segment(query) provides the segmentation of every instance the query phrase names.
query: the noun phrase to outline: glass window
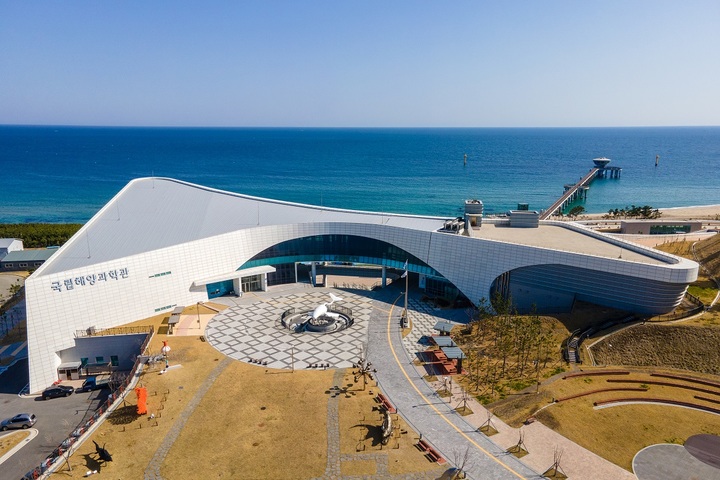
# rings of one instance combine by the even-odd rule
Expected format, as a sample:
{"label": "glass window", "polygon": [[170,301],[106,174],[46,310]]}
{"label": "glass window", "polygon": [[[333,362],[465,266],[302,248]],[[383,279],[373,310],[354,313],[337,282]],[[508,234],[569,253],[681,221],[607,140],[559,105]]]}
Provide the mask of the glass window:
{"label": "glass window", "polygon": [[114,368],[115,367],[119,366],[119,359],[117,355],[111,355],[111,364]]}
{"label": "glass window", "polygon": [[240,268],[247,268],[264,265],[276,265],[284,263],[318,261],[363,263],[379,265],[384,265],[391,268],[402,269],[406,260],[409,261],[411,271],[439,277],[440,275],[418,258],[395,246],[383,241],[359,236],[347,235],[320,235],[291,240],[274,245],[259,253]]}
{"label": "glass window", "polygon": [[96,363],[104,363],[104,357],[102,356],[96,356]]}

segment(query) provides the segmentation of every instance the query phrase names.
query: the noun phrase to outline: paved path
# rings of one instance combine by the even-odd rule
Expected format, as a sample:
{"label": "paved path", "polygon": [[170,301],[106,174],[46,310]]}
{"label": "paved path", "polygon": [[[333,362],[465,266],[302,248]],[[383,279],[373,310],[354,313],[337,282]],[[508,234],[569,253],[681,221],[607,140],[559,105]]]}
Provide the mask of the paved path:
{"label": "paved path", "polygon": [[521,478],[543,478],[498,446],[467,422],[430,388],[412,364],[412,359],[405,353],[400,335],[400,308],[393,308],[392,289],[387,289],[386,295],[379,295],[369,324],[368,356],[376,368],[379,385],[391,400],[401,416],[451,463],[456,463],[467,451],[468,459],[464,468],[470,478],[516,479]]}
{"label": "paved path", "polygon": [[633,468],[639,480],[684,480],[689,479],[720,480],[720,470],[702,462],[690,454],[683,445],[669,444],[657,444],[649,446],[637,453],[633,461]]}
{"label": "paved path", "polygon": [[144,477],[145,480],[162,480],[160,469],[170,449],[176,440],[195,409],[220,374],[224,371],[226,367],[232,363],[232,359],[225,357],[220,362],[207,377],[191,400],[173,425],[160,446],[156,451],[145,470]]}

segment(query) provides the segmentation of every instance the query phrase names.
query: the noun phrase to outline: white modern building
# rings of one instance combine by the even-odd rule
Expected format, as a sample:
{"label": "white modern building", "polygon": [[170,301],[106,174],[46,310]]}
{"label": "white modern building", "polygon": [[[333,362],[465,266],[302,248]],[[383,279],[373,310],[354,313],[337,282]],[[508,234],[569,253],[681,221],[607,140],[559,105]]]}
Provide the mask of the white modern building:
{"label": "white modern building", "polygon": [[430,294],[447,297],[462,296],[476,303],[496,292],[511,297],[519,309],[569,310],[576,299],[645,314],[667,313],[680,303],[688,284],[697,278],[697,263],[597,233],[572,223],[523,220],[514,227],[509,219],[482,219],[477,201],[467,208],[466,220],[344,210],[288,203],[236,194],[166,178],[140,178],[125,187],[26,281],[30,382],[31,391],[40,390],[58,378],[57,367],[69,359],[76,331],[112,327],[234,292],[264,289],[269,285],[298,281],[303,266],[317,262],[344,262],[380,265],[384,268],[403,270],[406,260],[414,282]]}

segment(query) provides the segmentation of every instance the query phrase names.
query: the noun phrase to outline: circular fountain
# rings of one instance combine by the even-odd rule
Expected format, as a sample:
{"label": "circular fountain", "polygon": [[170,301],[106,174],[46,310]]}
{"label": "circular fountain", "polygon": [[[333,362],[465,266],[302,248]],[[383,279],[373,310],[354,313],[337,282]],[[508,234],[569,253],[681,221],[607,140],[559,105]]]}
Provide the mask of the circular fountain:
{"label": "circular fountain", "polygon": [[284,327],[294,333],[300,333],[304,332],[320,334],[339,332],[349,327],[353,324],[352,310],[333,304],[342,299],[330,293],[331,301],[318,306],[313,311],[297,312],[292,308],[284,312],[281,317],[281,322]]}

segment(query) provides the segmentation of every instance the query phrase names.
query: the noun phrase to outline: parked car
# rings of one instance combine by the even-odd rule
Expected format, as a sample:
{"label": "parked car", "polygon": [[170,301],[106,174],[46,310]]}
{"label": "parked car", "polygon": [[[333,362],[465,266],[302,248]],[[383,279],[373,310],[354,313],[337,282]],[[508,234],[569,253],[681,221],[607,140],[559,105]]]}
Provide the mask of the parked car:
{"label": "parked car", "polygon": [[62,385],[55,385],[46,389],[42,393],[42,399],[45,400],[51,398],[59,397],[64,396],[66,397],[70,395],[74,392],[74,388],[70,386]]}
{"label": "parked car", "polygon": [[111,375],[98,375],[96,376],[90,376],[83,382],[82,386],[76,389],[76,393],[85,392],[105,388],[110,388]]}
{"label": "parked car", "polygon": [[6,419],[0,422],[0,430],[5,431],[9,429],[16,429],[20,428],[25,429],[32,427],[36,422],[36,416],[33,414],[26,413],[22,413],[10,418]]}

